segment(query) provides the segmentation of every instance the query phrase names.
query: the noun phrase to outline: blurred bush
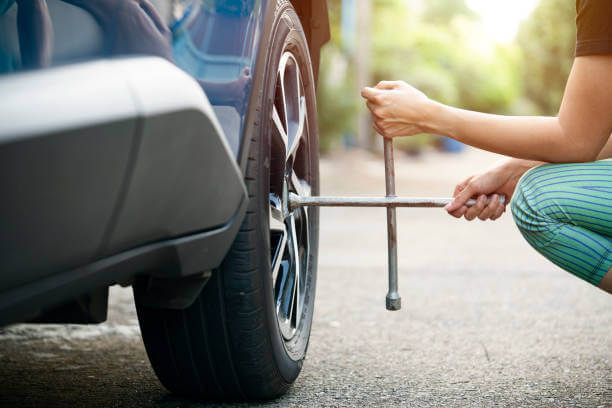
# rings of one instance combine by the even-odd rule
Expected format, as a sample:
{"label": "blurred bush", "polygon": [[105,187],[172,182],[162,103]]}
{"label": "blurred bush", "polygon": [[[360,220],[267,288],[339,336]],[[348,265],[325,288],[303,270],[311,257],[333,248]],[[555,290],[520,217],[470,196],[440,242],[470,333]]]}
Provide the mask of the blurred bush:
{"label": "blurred bush", "polygon": [[356,87],[354,83],[354,75],[348,60],[337,45],[331,44],[326,46],[322,52],[318,91],[318,111],[320,150],[324,152],[329,151],[340,142],[340,137],[354,134],[357,121],[358,104],[361,103],[361,98],[356,92]]}
{"label": "blurred bush", "polygon": [[[404,80],[440,102],[468,109],[503,114],[556,114],[571,65],[575,40],[574,2],[565,0],[542,0],[531,16],[521,26],[515,42],[510,44],[491,44],[483,33],[476,14],[466,6],[465,0],[429,0],[421,2],[407,2],[403,0],[372,0],[373,12],[371,23],[372,56],[370,61],[373,85],[382,80]],[[329,0],[332,41],[323,51],[319,88],[319,116],[321,145],[323,152],[337,144],[339,136],[355,133],[359,107],[362,102],[355,84],[352,56],[343,51],[340,35],[341,11],[341,0]],[[415,138],[401,138],[400,147],[414,151],[436,142],[437,136],[422,135]]]}
{"label": "blurred bush", "polygon": [[517,41],[523,56],[522,68],[524,85],[523,90],[524,96],[535,105],[535,113],[546,115],[557,115],[565,86],[572,64],[574,55],[576,36],[575,19],[576,13],[574,1],[562,0],[541,0],[539,4],[530,17],[520,27],[517,37]]}

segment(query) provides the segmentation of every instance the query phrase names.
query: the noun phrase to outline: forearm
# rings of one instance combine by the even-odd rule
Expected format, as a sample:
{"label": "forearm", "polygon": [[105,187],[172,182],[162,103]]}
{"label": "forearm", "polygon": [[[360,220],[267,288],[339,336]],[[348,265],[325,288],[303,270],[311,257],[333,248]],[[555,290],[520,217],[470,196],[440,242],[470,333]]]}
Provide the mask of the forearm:
{"label": "forearm", "polygon": [[504,172],[509,175],[509,179],[516,184],[523,174],[532,168],[547,163],[542,161],[520,159],[514,158],[510,158],[499,166],[499,171]]}
{"label": "forearm", "polygon": [[450,107],[434,102],[427,126],[432,133],[441,134],[478,148],[521,159],[549,162],[578,162],[595,160],[596,152],[584,143],[585,139],[564,129],[557,117],[513,117],[480,113]]}

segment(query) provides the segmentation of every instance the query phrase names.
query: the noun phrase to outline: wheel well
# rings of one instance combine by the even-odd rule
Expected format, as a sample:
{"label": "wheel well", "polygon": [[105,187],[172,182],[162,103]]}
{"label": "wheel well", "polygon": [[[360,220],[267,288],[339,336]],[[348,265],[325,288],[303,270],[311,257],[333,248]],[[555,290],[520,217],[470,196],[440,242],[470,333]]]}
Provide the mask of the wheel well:
{"label": "wheel well", "polygon": [[330,38],[330,31],[327,4],[326,0],[314,0],[312,1],[290,0],[297,14],[304,29],[305,35],[307,39],[313,67],[313,73],[317,82],[318,76],[320,57],[320,51],[322,47]]}

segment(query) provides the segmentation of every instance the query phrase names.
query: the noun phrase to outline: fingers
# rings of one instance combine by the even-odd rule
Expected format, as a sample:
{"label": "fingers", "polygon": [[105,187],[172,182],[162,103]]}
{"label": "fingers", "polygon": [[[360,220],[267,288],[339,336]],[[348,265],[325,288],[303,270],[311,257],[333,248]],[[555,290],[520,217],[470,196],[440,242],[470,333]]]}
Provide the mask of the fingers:
{"label": "fingers", "polygon": [[397,89],[400,85],[399,82],[395,81],[381,81],[376,85],[376,89],[383,90]]}
{"label": "fingers", "polygon": [[371,100],[375,99],[380,93],[380,91],[397,89],[401,85],[396,81],[381,81],[374,87],[364,87],[361,92],[361,96],[366,99]]}
{"label": "fingers", "polygon": [[467,184],[462,189],[457,192],[458,185],[455,191],[457,193],[453,201],[444,207],[447,211],[447,212],[451,213],[457,210],[463,206],[472,196],[474,194],[472,190],[471,184],[469,184],[469,178],[468,181],[463,183]]}
{"label": "fingers", "polygon": [[458,209],[458,210],[448,213],[452,216],[456,218],[460,218],[463,217],[466,212],[467,212],[468,208],[467,206],[463,206]]}
{"label": "fingers", "polygon": [[366,103],[366,105],[371,112],[373,116],[377,119],[382,119],[384,118],[380,115],[376,105],[368,100]]}
{"label": "fingers", "polygon": [[461,218],[463,216],[466,220],[471,221],[477,218],[483,221],[489,220],[495,220],[501,217],[505,211],[506,205],[499,200],[499,195],[495,194],[491,197],[489,202],[487,205],[487,196],[483,194],[478,196],[475,205],[468,209],[465,205],[454,211],[449,211],[449,214],[457,218]]}
{"label": "fingers", "polygon": [[477,200],[475,205],[468,209],[464,216],[465,220],[471,221],[475,219],[479,214],[481,214],[485,207],[487,198],[484,194],[479,196]]}
{"label": "fingers", "polygon": [[399,128],[396,126],[389,124],[383,120],[375,120],[372,122],[372,126],[377,133],[386,138],[392,138],[402,136],[410,136],[416,133],[409,128],[405,129]]}
{"label": "fingers", "polygon": [[459,184],[456,185],[456,186],[453,193],[453,197],[457,197],[459,193],[465,189],[468,184],[473,178],[475,176],[471,176]]}
{"label": "fingers", "polygon": [[377,95],[379,91],[377,89],[369,87],[364,87],[361,92],[361,96],[366,99],[371,100]]}
{"label": "fingers", "polygon": [[[470,208],[462,204],[455,209],[455,206],[451,206],[451,204],[455,204],[464,201],[460,198],[456,198],[452,203],[448,204],[445,208],[450,215],[456,218],[465,217],[466,220],[471,221],[477,218],[485,222],[488,219],[495,220],[502,216],[505,210],[505,205],[500,202],[498,194],[494,194],[490,199],[489,203],[487,204],[487,195],[479,195],[476,201],[476,204]],[[456,191],[461,188],[461,185],[457,185]],[[460,196],[462,191],[461,190],[459,194]]]}
{"label": "fingers", "polygon": [[497,205],[499,204],[498,200],[498,196],[499,195],[495,194],[490,198],[490,202],[478,216],[479,220],[485,221],[491,218],[494,214],[497,209]]}
{"label": "fingers", "polygon": [[383,135],[384,135],[385,131],[375,122],[373,122],[372,125],[373,128],[378,134]]}
{"label": "fingers", "polygon": [[501,217],[505,211],[506,207],[506,205],[501,203],[502,202],[498,202],[497,207],[493,215],[490,219],[494,221]]}

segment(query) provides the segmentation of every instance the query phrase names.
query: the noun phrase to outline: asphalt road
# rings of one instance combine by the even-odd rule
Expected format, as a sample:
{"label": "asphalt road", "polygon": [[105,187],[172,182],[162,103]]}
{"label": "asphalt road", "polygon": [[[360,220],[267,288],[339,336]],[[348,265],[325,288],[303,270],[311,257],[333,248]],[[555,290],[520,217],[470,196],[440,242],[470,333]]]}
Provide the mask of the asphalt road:
{"label": "asphalt road", "polygon": [[[286,396],[263,406],[407,406],[612,407],[612,296],[586,284],[544,260],[522,240],[509,215],[494,223],[456,221],[437,209],[398,210],[401,312],[387,312],[384,307],[386,288],[386,250],[385,211],[381,209],[323,209],[322,214],[319,273],[315,316],[309,352],[302,374]],[[109,322],[98,326],[44,326],[18,325],[0,330],[0,407],[200,407],[202,402],[175,399],[159,385],[149,365],[139,335],[130,289],[112,288]],[[434,153],[415,159],[397,157],[397,192],[403,195],[448,195],[455,182],[495,160],[493,156],[472,151],[455,157]],[[382,158],[360,152],[334,155],[322,161],[323,194],[384,194]]]}

